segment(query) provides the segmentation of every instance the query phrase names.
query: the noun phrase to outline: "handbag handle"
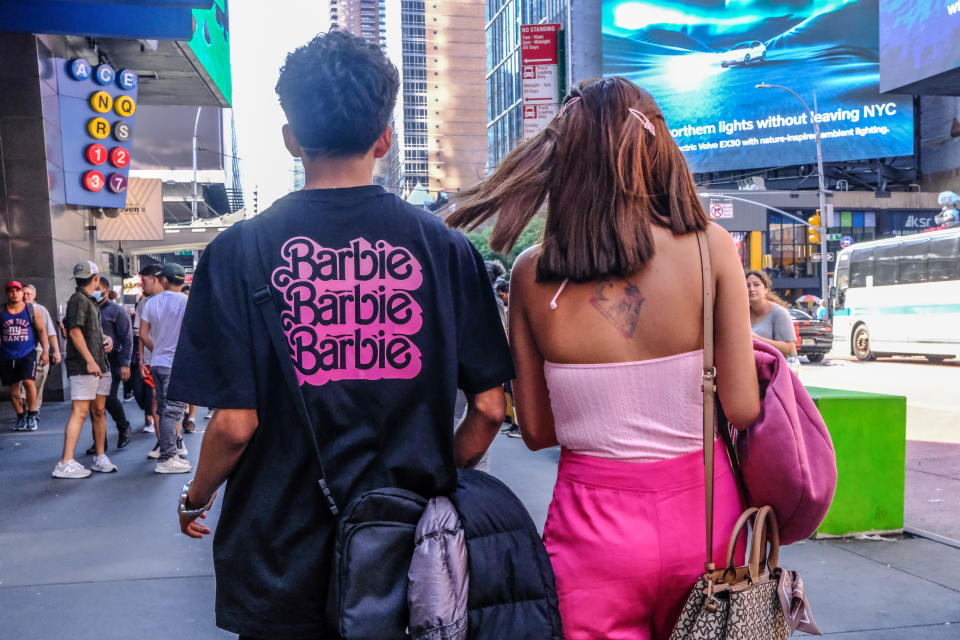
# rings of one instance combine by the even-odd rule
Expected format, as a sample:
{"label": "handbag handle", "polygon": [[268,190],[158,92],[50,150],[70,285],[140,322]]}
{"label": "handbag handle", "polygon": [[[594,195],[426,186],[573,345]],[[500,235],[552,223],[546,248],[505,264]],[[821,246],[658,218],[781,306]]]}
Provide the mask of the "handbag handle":
{"label": "handbag handle", "polygon": [[734,554],[737,542],[742,529],[751,517],[760,510],[755,507],[751,507],[742,513],[734,527],[728,544],[726,558],[726,568],[734,568]]}
{"label": "handbag handle", "polygon": [[[764,506],[759,509],[755,518],[753,536],[751,543],[750,556],[748,569],[751,580],[755,583],[759,580],[761,555],[764,555],[764,561],[768,571],[777,567],[779,559],[779,540],[778,523],[772,507]],[[768,542],[770,547],[769,553],[767,553]]]}
{"label": "handbag handle", "polygon": [[703,306],[703,379],[702,383],[703,401],[703,444],[705,479],[705,522],[706,556],[705,569],[711,573],[715,568],[713,560],[714,472],[714,451],[716,374],[714,348],[714,299],[712,269],[709,248],[704,232],[698,230],[697,237],[702,274]]}

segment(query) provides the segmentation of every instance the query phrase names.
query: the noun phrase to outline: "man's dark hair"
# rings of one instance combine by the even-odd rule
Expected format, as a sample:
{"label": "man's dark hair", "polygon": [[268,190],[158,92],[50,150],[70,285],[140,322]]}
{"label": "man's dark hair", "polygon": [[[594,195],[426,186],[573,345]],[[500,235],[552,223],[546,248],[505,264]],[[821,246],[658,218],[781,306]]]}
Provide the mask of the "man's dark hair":
{"label": "man's dark hair", "polygon": [[499,277],[494,284],[494,290],[498,293],[509,293],[509,281],[502,277]]}
{"label": "man's dark hair", "polygon": [[191,287],[189,286],[191,285],[184,285],[181,290],[181,292],[185,293],[189,293]]}
{"label": "man's dark hair", "polygon": [[75,278],[76,285],[80,288],[84,288],[89,285],[95,276],[91,275],[90,277],[86,278]]}
{"label": "man's dark hair", "polygon": [[146,276],[157,277],[160,272],[162,268],[161,265],[154,264],[148,265],[141,268],[138,274],[140,276]]}
{"label": "man's dark hair", "polygon": [[110,288],[110,283],[108,279],[108,278],[101,276],[100,279],[100,286],[105,287],[108,289]]}
{"label": "man's dark hair", "polygon": [[276,90],[290,127],[297,141],[308,155],[333,157],[364,154],[371,148],[390,122],[399,86],[399,72],[379,47],[344,31],[335,30],[317,36],[309,43],[290,53],[281,69]]}
{"label": "man's dark hair", "polygon": [[506,272],[505,268],[499,260],[485,260],[484,263],[491,285],[495,283],[497,279],[505,276]]}

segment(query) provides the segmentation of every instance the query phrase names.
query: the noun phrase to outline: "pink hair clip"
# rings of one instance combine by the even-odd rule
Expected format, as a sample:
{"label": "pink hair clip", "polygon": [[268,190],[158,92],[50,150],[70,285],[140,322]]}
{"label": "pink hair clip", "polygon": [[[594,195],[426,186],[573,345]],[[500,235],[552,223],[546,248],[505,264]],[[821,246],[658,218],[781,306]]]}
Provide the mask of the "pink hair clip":
{"label": "pink hair clip", "polygon": [[567,110],[574,104],[580,101],[582,99],[579,97],[575,97],[565,103],[562,107],[557,115],[558,119],[563,117]]}
{"label": "pink hair clip", "polygon": [[646,115],[636,109],[630,108],[629,110],[631,114],[638,118],[643,124],[643,127],[653,135],[656,136],[656,132],[653,124]]}

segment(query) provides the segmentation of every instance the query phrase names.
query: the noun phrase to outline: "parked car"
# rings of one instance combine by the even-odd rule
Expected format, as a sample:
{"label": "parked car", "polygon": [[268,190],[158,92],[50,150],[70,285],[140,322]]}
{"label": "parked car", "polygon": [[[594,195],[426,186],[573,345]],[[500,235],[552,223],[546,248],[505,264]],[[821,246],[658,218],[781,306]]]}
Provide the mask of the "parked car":
{"label": "parked car", "polygon": [[721,66],[725,68],[732,66],[742,65],[746,66],[752,62],[765,61],[767,53],[767,49],[763,43],[759,41],[746,41],[738,44],[729,50],[721,53]]}
{"label": "parked car", "polygon": [[828,322],[817,320],[800,309],[792,308],[789,312],[793,320],[797,341],[797,348],[799,356],[806,356],[810,362],[815,363],[822,361],[833,346],[833,336],[832,325]]}

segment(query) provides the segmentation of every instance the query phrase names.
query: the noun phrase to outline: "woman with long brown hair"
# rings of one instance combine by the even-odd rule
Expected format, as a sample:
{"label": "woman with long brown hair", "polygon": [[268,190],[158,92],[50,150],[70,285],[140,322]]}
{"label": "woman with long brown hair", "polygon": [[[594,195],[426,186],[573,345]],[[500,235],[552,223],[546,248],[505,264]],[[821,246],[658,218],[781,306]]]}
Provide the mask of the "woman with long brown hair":
{"label": "woman with long brown hair", "polygon": [[[498,214],[490,244],[495,250],[506,253],[546,200],[548,204],[543,242],[519,256],[512,271],[510,337],[516,368],[514,391],[523,440],[533,451],[559,444],[564,448],[544,536],[555,570],[566,639],[666,637],[672,629],[691,584],[703,570],[704,504],[702,421],[703,338],[701,265],[697,234],[704,234],[712,257],[717,379],[725,414],[737,428],[746,428],[759,414],[758,384],[754,366],[743,272],[736,248],[728,233],[707,220],[690,173],[653,97],[627,80],[617,77],[583,82],[572,89],[559,114],[542,132],[517,147],[490,178],[466,192],[460,207],[447,221],[454,227],[472,227]],[[714,554],[718,558],[742,507],[730,469],[717,464],[715,487]]]}
{"label": "woman with long brown hair", "polygon": [[772,280],[764,271],[752,270],[747,272],[745,278],[749,302],[751,327],[753,338],[765,342],[778,350],[786,357],[796,356],[797,351],[796,336],[792,319],[785,303],[772,289]]}

